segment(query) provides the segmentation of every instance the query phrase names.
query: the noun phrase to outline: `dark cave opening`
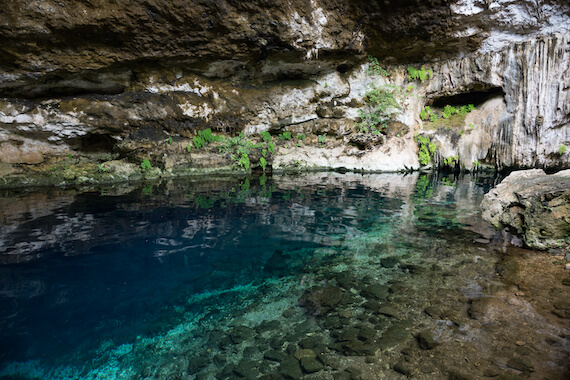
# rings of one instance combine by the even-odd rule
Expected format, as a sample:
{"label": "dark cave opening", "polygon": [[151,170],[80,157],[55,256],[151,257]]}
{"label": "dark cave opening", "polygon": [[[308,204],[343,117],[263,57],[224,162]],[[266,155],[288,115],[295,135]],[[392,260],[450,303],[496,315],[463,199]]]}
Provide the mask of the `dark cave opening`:
{"label": "dark cave opening", "polygon": [[79,149],[84,152],[89,153],[99,153],[112,152],[117,140],[110,136],[106,134],[89,134],[79,139]]}
{"label": "dark cave opening", "polygon": [[448,96],[443,96],[434,98],[431,100],[432,106],[442,108],[446,105],[458,106],[472,104],[476,106],[483,103],[489,99],[499,95],[504,97],[505,93],[501,87],[493,87],[482,90],[476,90],[463,92]]}

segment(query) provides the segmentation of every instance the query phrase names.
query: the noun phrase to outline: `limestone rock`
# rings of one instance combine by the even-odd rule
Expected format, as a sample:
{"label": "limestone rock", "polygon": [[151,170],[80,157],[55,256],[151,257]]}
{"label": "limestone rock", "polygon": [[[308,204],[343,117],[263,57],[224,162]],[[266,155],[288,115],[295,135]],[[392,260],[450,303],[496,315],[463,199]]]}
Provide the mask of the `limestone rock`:
{"label": "limestone rock", "polygon": [[565,170],[553,175],[546,175],[543,170],[532,170],[513,172],[486,195],[481,205],[483,212],[483,217],[498,229],[507,227],[522,237],[525,244],[531,248],[543,250],[570,244],[566,239],[570,232],[570,170]]}

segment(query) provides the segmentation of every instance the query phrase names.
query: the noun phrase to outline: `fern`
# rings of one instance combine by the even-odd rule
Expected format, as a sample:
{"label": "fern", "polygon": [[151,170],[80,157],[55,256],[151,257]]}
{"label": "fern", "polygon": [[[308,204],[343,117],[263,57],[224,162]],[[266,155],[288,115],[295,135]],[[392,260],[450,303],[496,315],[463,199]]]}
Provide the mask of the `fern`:
{"label": "fern", "polygon": [[265,158],[263,157],[261,157],[259,161],[260,166],[261,166],[263,171],[265,171],[266,165],[267,167],[267,162]]}
{"label": "fern", "polygon": [[422,83],[429,77],[431,80],[433,77],[433,73],[432,69],[426,70],[424,66],[423,66],[418,70],[410,66],[409,68],[408,66],[408,74],[409,72],[408,79],[410,80],[414,80],[419,79]]}

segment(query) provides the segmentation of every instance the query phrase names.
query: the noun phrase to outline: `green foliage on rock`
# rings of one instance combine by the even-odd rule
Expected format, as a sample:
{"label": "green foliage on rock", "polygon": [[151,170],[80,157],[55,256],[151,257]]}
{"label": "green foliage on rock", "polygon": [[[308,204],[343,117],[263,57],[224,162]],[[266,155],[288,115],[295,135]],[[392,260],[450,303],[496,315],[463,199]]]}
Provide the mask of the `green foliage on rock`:
{"label": "green foliage on rock", "polygon": [[265,158],[263,157],[261,157],[259,161],[259,163],[263,171],[265,171],[267,164],[267,162]]}
{"label": "green foliage on rock", "polygon": [[143,159],[141,162],[141,168],[144,170],[150,170],[152,166],[149,160],[147,159]]}
{"label": "green foliage on rock", "polygon": [[265,131],[263,132],[260,133],[260,134],[264,142],[268,143],[271,142],[272,138],[271,134],[269,132]]}
{"label": "green foliage on rock", "polygon": [[362,121],[356,125],[361,133],[366,133],[370,132],[375,133],[382,133],[387,127],[387,122],[392,114],[396,113],[401,107],[396,97],[395,93],[397,90],[395,86],[385,85],[373,85],[371,89],[365,93],[366,100],[369,106],[368,111],[359,110],[359,115]]}
{"label": "green foliage on rock", "polygon": [[430,138],[425,136],[421,136],[416,133],[415,139],[419,146],[418,157],[419,163],[423,166],[428,165],[431,160],[432,155],[436,152],[436,147],[435,143],[431,142]]}
{"label": "green foliage on rock", "polygon": [[567,146],[565,145],[562,145],[558,146],[558,151],[559,155],[563,155],[567,150]]}
{"label": "green foliage on rock", "polygon": [[423,120],[427,120],[432,114],[431,108],[429,106],[425,106],[420,112],[420,119]]}
{"label": "green foliage on rock", "polygon": [[451,166],[455,166],[458,162],[458,155],[454,155],[456,156],[451,156],[444,158],[444,164],[451,167]]}
{"label": "green foliage on rock", "polygon": [[446,105],[444,108],[444,110],[442,116],[445,119],[447,119],[451,117],[456,111],[455,107],[454,107],[450,105]]}
{"label": "green foliage on rock", "polygon": [[419,70],[414,68],[412,66],[408,67],[408,73],[409,73],[408,77],[409,81],[418,79],[423,83],[427,78],[432,79],[433,77],[433,71],[430,69],[426,70],[424,66],[422,66]]}
{"label": "green foliage on rock", "polygon": [[367,69],[367,74],[371,76],[383,76],[388,77],[389,75],[388,71],[383,68],[382,67],[379,62],[377,58],[372,56],[368,56],[369,63],[370,63],[368,68]]}

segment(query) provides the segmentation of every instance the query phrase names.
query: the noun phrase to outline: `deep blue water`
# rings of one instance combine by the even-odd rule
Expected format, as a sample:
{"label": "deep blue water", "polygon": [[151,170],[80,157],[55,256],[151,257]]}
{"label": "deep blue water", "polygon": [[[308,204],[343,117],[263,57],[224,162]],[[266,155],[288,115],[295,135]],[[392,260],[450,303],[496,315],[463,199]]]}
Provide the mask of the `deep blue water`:
{"label": "deep blue water", "polygon": [[[314,174],[298,177],[220,179],[212,182],[179,181],[121,189],[100,189],[81,193],[53,190],[47,195],[8,193],[3,197],[16,211],[5,211],[2,220],[0,252],[0,374],[52,378],[103,378],[105,373],[114,373],[107,378],[138,378],[143,363],[160,362],[164,354],[158,349],[149,353],[150,342],[157,348],[159,339],[199,339],[192,335],[210,331],[260,307],[271,291],[271,301],[282,302],[273,295],[279,287],[303,285],[308,278],[329,268],[354,265],[358,256],[371,249],[371,241],[383,242],[386,236],[396,236],[390,242],[393,252],[419,244],[411,237],[423,233],[473,240],[472,234],[462,228],[465,219],[477,214],[477,205],[489,185],[473,179],[443,183],[427,176]],[[283,292],[283,306],[286,310],[291,291]],[[186,343],[185,350],[191,350],[192,343]],[[293,306],[299,295],[292,294]]]}

